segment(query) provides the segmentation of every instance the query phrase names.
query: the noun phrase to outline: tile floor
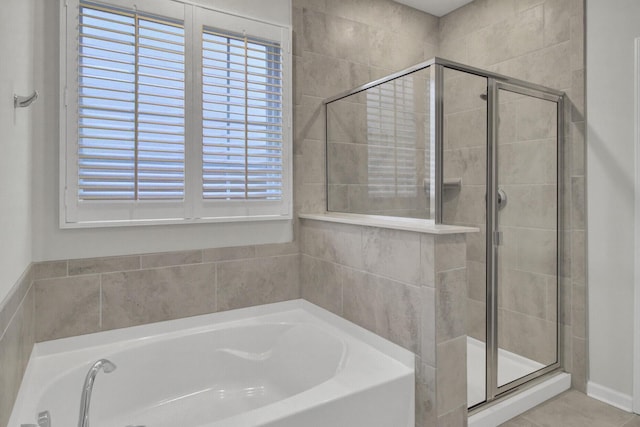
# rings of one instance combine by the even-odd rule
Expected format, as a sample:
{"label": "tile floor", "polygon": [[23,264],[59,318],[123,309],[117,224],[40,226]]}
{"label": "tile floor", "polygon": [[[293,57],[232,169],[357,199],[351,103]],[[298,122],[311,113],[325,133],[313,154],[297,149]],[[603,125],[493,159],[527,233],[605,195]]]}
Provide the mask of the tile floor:
{"label": "tile floor", "polygon": [[574,390],[570,390],[550,400],[507,422],[500,426],[504,427],[640,427],[640,416],[628,413],[594,399]]}

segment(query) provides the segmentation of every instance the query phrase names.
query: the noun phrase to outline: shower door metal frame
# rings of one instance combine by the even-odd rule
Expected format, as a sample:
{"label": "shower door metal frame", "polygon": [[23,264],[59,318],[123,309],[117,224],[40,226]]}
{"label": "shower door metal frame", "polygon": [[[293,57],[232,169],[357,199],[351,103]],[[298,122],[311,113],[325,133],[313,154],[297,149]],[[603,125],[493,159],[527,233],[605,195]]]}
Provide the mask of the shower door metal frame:
{"label": "shower door metal frame", "polygon": [[[492,403],[495,399],[561,367],[562,356],[560,318],[561,307],[560,294],[561,262],[564,247],[563,236],[563,196],[562,192],[564,176],[564,134],[565,130],[564,111],[564,94],[504,81],[489,76],[488,80],[487,135],[487,170],[486,251],[487,262],[486,277],[487,288],[486,301],[487,306],[486,317],[486,389],[485,402],[475,405],[473,409]],[[501,90],[556,103],[557,112],[556,123],[557,132],[556,137],[556,260],[556,362],[501,386],[497,382],[498,366],[498,249],[500,243],[498,216],[498,156],[499,94]]]}
{"label": "shower door metal frame", "polygon": [[[564,164],[565,120],[565,93],[544,86],[440,58],[434,58],[323,100],[325,119],[325,141],[328,134],[326,118],[328,105],[333,102],[407,75],[433,66],[430,77],[431,141],[431,155],[436,157],[435,168],[430,173],[430,194],[435,206],[435,212],[432,211],[433,219],[424,221],[439,224],[443,223],[443,190],[444,108],[444,69],[451,69],[487,79],[487,202],[486,236],[487,260],[487,300],[486,385],[485,401],[470,408],[470,413],[496,403],[509,392],[522,387],[527,387],[537,379],[561,367],[562,353],[562,329],[560,325],[561,302],[559,292],[559,284],[562,268],[561,262],[564,245],[563,237],[565,228],[563,223],[564,189],[567,185]],[[557,103],[557,268],[556,275],[558,283],[556,329],[556,349],[557,359],[555,363],[535,372],[503,386],[497,385],[497,271],[494,265],[497,261],[494,228],[497,223],[497,145],[498,107],[497,96],[500,89]],[[328,186],[328,161],[325,170]],[[327,196],[327,212],[329,201]]]}

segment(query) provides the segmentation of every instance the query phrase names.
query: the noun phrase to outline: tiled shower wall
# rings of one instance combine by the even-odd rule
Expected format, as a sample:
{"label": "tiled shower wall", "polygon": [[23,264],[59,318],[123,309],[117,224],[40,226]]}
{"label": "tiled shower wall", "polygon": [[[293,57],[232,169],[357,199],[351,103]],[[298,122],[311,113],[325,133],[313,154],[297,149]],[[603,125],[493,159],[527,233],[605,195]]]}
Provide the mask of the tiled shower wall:
{"label": "tiled shower wall", "polygon": [[[327,98],[420,62],[436,55],[438,42],[438,18],[388,0],[293,0],[294,34],[295,97],[294,118],[294,199],[297,212],[323,212],[326,208],[325,185],[325,156],[323,100]],[[378,210],[384,210],[389,207],[383,206]]]}
{"label": "tiled shower wall", "polygon": [[[568,106],[566,113],[565,175],[561,177],[565,203],[563,225],[566,229],[560,292],[563,305],[561,310],[563,362],[564,369],[572,373],[573,386],[582,391],[586,390],[587,355],[585,303],[586,299],[585,261],[586,249],[585,220],[584,93],[584,0],[477,0],[440,19],[440,53],[442,57],[564,91],[568,94]],[[468,250],[468,256],[474,251]]]}
{"label": "tiled shower wall", "polygon": [[[556,320],[557,316],[556,279],[556,211],[557,111],[555,103],[500,90],[499,99],[497,162],[499,188],[507,194],[507,204],[498,211],[499,228],[503,235],[503,243],[498,252],[498,316],[499,320],[498,344],[501,348],[546,365],[556,361]],[[444,105],[445,122],[444,137],[444,179],[454,180],[458,185],[444,186],[444,223],[481,228],[482,232],[468,238],[468,335],[481,341],[485,341],[486,327],[486,250],[484,229],[486,221],[486,159],[488,111],[486,97],[482,97],[487,88],[487,79],[445,68]]]}
{"label": "tiled shower wall", "polygon": [[420,218],[430,218],[429,182],[431,169],[430,158],[430,69],[424,69],[333,102],[327,106],[327,129],[328,211]]}
{"label": "tiled shower wall", "polygon": [[443,222],[447,224],[477,227],[481,232],[467,236],[467,265],[468,273],[467,296],[467,335],[484,342],[486,334],[486,246],[485,239],[486,215],[485,202],[487,171],[486,159],[487,147],[487,102],[480,96],[487,91],[487,79],[477,76],[445,68],[443,72],[444,82],[443,104],[444,109],[443,150],[443,172],[445,181],[454,183],[445,186],[442,198],[443,202]]}
{"label": "tiled shower wall", "polygon": [[501,91],[500,96],[501,110],[498,137],[498,167],[499,187],[507,196],[507,204],[498,212],[498,219],[503,235],[503,245],[499,248],[498,305],[498,339],[499,347],[546,365],[556,362],[557,291],[559,284],[557,277],[557,189],[557,112],[556,103]]}

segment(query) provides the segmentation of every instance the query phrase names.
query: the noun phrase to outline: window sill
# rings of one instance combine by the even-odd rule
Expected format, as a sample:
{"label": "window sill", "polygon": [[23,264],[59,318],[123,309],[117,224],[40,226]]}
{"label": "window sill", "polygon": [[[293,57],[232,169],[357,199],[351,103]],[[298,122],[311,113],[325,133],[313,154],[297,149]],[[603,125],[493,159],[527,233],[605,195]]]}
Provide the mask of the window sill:
{"label": "window sill", "polygon": [[422,219],[384,216],[330,212],[320,214],[299,214],[298,217],[302,219],[357,225],[415,232],[438,235],[457,234],[471,233],[480,232],[479,228],[449,225],[435,224],[433,220],[428,220]]}
{"label": "window sill", "polygon": [[259,215],[254,216],[217,217],[213,218],[195,218],[191,219],[177,218],[150,219],[138,220],[115,220],[93,221],[67,222],[60,222],[60,228],[63,229],[104,228],[109,227],[127,227],[148,226],[167,225],[190,224],[225,223],[250,222],[277,221],[289,221],[293,217],[289,215]]}

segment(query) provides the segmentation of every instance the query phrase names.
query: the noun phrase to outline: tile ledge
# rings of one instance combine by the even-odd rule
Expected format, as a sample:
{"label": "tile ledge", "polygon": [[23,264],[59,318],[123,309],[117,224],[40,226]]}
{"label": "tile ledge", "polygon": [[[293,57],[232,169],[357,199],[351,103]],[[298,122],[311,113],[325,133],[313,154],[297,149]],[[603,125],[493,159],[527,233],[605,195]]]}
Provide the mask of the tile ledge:
{"label": "tile ledge", "polygon": [[439,235],[472,233],[479,232],[479,228],[449,225],[436,224],[431,220],[427,220],[415,218],[409,218],[360,214],[355,214],[331,212],[319,214],[301,213],[297,216],[302,219],[330,222],[373,227],[378,227],[382,228],[416,232]]}

